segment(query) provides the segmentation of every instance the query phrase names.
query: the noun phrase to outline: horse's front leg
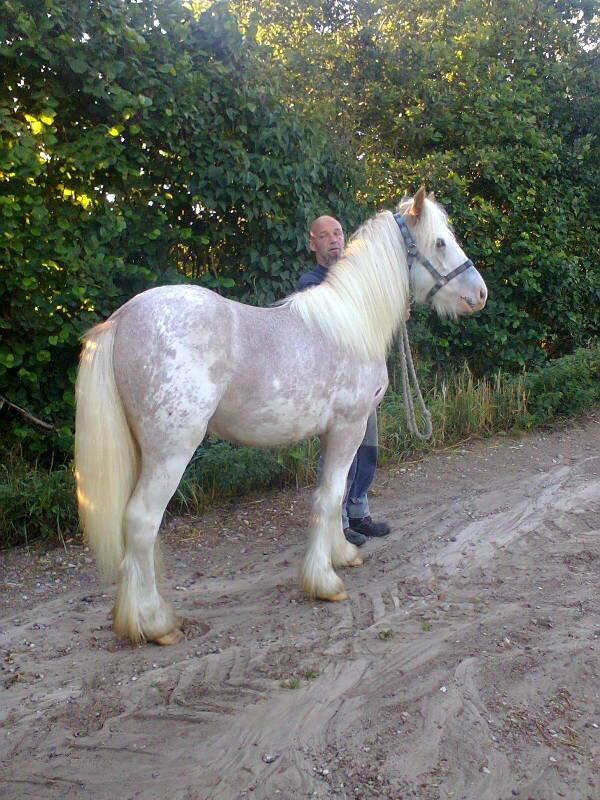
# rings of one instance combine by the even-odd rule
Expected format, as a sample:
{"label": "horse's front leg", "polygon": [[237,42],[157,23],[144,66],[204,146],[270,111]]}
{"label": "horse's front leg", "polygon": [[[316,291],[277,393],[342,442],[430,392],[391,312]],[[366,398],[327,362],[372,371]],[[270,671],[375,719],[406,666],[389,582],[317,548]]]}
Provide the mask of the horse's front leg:
{"label": "horse's front leg", "polygon": [[361,563],[357,548],[346,540],[342,529],[341,507],[345,495],[348,472],[355,454],[364,435],[366,420],[358,423],[335,427],[328,433],[321,479],[314,496],[309,544],[301,570],[301,581],[303,589],[312,597],[334,601],[348,599],[342,579],[334,571],[334,566],[355,566]]}

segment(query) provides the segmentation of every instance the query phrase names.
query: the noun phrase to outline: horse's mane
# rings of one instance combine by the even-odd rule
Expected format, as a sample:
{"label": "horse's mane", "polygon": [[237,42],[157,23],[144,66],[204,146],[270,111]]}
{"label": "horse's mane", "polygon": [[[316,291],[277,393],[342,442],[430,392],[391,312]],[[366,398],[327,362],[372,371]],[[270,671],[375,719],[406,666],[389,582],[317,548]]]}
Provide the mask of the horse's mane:
{"label": "horse's mane", "polygon": [[[382,211],[364,223],[351,238],[341,259],[331,266],[324,281],[319,285],[293,295],[284,302],[308,324],[319,327],[325,335],[363,358],[378,360],[384,359],[400,321],[406,314],[410,300],[409,276],[404,245],[392,212]],[[425,199],[418,223],[418,243],[420,252],[426,255],[433,253],[438,236],[453,235],[444,209],[431,199]],[[411,197],[400,202],[397,210],[404,215],[409,212],[413,202]]]}
{"label": "horse's mane", "polygon": [[377,360],[384,359],[395,331],[409,304],[410,292],[406,256],[397,225],[391,212],[385,210],[364,223],[351,238],[341,258],[329,268],[326,278],[320,285],[292,295],[284,302],[309,325],[319,327],[326,336],[357,353],[360,357]]}

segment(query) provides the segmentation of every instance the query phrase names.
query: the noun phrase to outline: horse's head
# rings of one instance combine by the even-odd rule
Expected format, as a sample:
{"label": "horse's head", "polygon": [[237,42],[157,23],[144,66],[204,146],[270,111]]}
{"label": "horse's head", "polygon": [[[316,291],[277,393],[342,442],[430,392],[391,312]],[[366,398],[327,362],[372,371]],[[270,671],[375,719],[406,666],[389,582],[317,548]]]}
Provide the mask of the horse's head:
{"label": "horse's head", "polygon": [[432,195],[427,196],[422,187],[413,198],[402,202],[395,216],[407,248],[411,290],[416,303],[430,302],[440,316],[454,317],[469,314],[482,309],[487,301],[487,290],[484,280],[461,248],[448,222],[446,213],[434,200]]}

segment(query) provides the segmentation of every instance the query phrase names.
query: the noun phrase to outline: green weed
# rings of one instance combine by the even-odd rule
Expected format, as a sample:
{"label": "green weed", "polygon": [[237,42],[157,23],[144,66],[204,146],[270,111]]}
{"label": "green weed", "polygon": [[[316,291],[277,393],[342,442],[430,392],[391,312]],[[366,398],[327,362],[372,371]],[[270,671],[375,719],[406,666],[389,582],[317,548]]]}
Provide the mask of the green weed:
{"label": "green weed", "polygon": [[299,678],[293,678],[281,681],[279,685],[283,688],[293,690],[300,688],[301,683]]}
{"label": "green weed", "polygon": [[49,470],[34,465],[30,466],[18,454],[10,454],[4,464],[0,465],[0,546],[4,547],[19,544],[27,544],[35,540],[61,540],[78,533],[78,520],[75,502],[75,486],[73,472],[66,467]]}
{"label": "green weed", "polygon": [[[433,437],[428,443],[417,440],[407,431],[398,375],[392,372],[392,381],[379,415],[381,459],[383,463],[398,463],[418,453],[454,445],[471,437],[505,433],[510,435],[580,413],[600,403],[600,344],[559,359],[533,372],[514,375],[498,374],[492,378],[475,378],[466,365],[456,374],[440,378],[425,373],[424,387],[427,405],[433,416]],[[320,442],[316,437],[298,445],[271,451],[235,446],[225,442],[210,442],[199,449],[187,469],[168,509],[174,514],[199,514],[216,501],[270,487],[305,486],[315,482]],[[28,463],[19,452],[5,453],[0,469],[0,547],[23,544],[39,539],[59,539],[77,534],[78,527],[73,474],[68,465],[53,469]]]}

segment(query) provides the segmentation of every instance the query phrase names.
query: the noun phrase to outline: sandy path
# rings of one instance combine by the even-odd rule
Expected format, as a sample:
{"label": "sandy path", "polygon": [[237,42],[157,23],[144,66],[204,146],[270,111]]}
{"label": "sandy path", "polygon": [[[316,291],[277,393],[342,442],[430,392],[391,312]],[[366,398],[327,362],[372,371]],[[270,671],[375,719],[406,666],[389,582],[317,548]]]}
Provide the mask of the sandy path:
{"label": "sandy path", "polygon": [[368,558],[363,568],[344,571],[350,602],[329,605],[307,601],[298,590],[295,577],[303,547],[302,527],[310,492],[277,492],[211,512],[196,522],[180,521],[165,532],[166,592],[185,616],[187,641],[176,648],[132,648],[114,640],[108,618],[113,591],[100,586],[87,553],[75,546],[45,554],[20,551],[0,554],[5,591],[1,598],[0,665],[0,796],[5,799],[44,798],[227,800],[246,798],[418,798],[423,800],[600,799],[600,600],[600,412],[561,431],[472,443],[399,470],[382,470],[372,507],[394,524],[392,536],[364,547]]}

